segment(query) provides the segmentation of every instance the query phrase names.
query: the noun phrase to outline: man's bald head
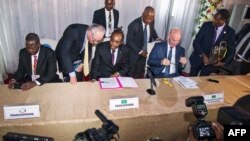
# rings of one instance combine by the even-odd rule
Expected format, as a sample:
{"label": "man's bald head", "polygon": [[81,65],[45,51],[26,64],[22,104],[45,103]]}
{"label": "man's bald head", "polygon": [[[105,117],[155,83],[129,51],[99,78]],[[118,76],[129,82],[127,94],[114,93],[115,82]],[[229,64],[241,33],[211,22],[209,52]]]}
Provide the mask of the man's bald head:
{"label": "man's bald head", "polygon": [[149,24],[154,21],[155,11],[153,7],[149,6],[145,8],[142,16],[143,21],[145,24]]}
{"label": "man's bald head", "polygon": [[178,28],[172,28],[169,33],[168,40],[170,46],[173,47],[177,46],[180,42],[181,38],[181,30]]}

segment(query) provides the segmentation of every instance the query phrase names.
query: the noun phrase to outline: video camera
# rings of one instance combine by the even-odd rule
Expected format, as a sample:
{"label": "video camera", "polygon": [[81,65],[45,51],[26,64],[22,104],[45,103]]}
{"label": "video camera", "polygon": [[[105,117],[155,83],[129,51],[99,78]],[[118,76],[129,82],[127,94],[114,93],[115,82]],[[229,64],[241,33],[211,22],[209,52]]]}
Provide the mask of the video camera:
{"label": "video camera", "polygon": [[211,139],[215,138],[215,133],[212,127],[212,123],[209,121],[205,121],[204,119],[208,112],[206,105],[204,102],[204,97],[202,96],[194,96],[196,97],[191,97],[187,99],[186,99],[185,103],[187,107],[192,107],[193,114],[194,114],[197,119],[197,120],[194,125],[191,125],[195,138],[201,140],[207,139]]}
{"label": "video camera", "polygon": [[119,133],[118,135],[119,128],[115,123],[110,120],[109,120],[98,110],[96,110],[95,113],[99,119],[103,122],[102,128],[97,129],[95,128],[87,129],[86,131],[78,133],[75,137],[74,141],[111,141],[113,139],[118,140],[114,136],[116,133],[119,139]]}

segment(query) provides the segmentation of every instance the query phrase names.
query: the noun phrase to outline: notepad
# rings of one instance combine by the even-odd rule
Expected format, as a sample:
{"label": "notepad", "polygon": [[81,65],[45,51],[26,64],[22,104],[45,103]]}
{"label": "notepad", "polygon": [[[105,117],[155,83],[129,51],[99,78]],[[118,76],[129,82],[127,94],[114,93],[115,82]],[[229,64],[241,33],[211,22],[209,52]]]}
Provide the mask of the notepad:
{"label": "notepad", "polygon": [[129,77],[116,77],[112,78],[101,78],[100,77],[99,82],[101,89],[110,89],[125,88],[125,87],[128,88],[137,88],[138,86],[134,80],[133,78]]}

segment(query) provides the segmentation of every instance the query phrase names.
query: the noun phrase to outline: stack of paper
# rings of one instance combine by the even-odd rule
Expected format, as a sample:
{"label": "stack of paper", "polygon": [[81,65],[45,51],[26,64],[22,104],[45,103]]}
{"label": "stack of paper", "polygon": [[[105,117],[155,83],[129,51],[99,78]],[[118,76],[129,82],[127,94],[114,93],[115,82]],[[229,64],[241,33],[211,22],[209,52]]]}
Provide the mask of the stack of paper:
{"label": "stack of paper", "polygon": [[184,88],[189,89],[196,89],[200,88],[196,85],[199,84],[195,81],[187,77],[182,76],[178,76],[180,77],[176,77],[172,79],[174,80],[178,83]]}
{"label": "stack of paper", "polygon": [[128,87],[133,88],[137,88],[138,86],[134,80],[133,78],[129,77],[116,77],[112,78],[101,78],[99,79],[100,87],[103,89],[110,89],[121,88]]}

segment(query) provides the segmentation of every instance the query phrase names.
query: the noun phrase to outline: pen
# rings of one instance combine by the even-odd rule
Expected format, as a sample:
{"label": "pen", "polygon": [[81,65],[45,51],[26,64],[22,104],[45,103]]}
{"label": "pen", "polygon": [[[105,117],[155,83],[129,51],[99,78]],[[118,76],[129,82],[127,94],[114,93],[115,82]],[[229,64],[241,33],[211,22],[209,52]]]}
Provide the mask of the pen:
{"label": "pen", "polygon": [[211,79],[207,79],[207,81],[214,82],[215,83],[219,83],[219,81],[217,80]]}
{"label": "pen", "polygon": [[108,83],[110,82],[101,81],[101,83]]}

